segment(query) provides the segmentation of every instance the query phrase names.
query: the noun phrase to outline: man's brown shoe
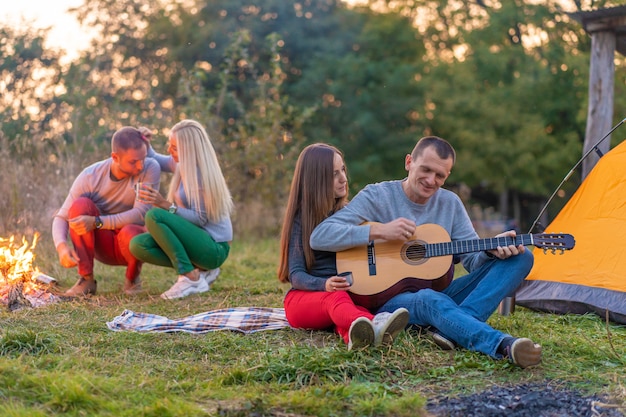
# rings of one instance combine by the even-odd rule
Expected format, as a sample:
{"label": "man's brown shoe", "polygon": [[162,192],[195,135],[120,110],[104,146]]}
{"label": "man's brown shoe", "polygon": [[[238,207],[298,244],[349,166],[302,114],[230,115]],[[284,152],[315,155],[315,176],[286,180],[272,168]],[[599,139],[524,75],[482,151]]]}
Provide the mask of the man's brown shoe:
{"label": "man's brown shoe", "polygon": [[67,296],[74,297],[83,296],[91,294],[91,295],[95,295],[97,290],[97,281],[94,279],[85,279],[84,277],[80,277],[76,284],[64,293]]}
{"label": "man's brown shoe", "polygon": [[143,291],[140,277],[138,277],[133,280],[132,281],[127,279],[125,280],[124,287],[124,293],[127,295],[136,295],[142,292]]}
{"label": "man's brown shoe", "polygon": [[525,368],[538,365],[541,361],[542,351],[542,347],[531,340],[527,338],[517,338],[508,346],[505,349],[506,356],[509,361],[523,368]]}

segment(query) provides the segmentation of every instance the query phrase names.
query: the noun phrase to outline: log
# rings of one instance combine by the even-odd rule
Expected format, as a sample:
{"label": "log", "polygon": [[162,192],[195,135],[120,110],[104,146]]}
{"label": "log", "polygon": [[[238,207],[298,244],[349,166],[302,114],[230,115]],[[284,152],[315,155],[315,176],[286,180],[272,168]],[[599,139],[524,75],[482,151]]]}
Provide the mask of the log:
{"label": "log", "polygon": [[9,283],[8,302],[8,309],[12,312],[26,307],[30,308],[32,306],[29,300],[24,297],[23,289],[24,289],[24,279],[17,279]]}

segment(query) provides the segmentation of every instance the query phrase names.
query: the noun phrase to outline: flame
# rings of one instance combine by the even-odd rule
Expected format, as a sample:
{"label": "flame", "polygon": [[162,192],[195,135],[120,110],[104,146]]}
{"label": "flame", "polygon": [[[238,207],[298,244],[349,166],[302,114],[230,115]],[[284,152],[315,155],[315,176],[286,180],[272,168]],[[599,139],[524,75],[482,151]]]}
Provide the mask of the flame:
{"label": "flame", "polygon": [[24,281],[24,291],[31,289],[37,285],[31,278],[40,271],[33,265],[35,257],[34,251],[40,234],[35,233],[31,244],[22,236],[21,247],[17,243],[14,235],[6,239],[0,236],[0,285],[5,285],[13,283],[18,280]]}
{"label": "flame", "polygon": [[[8,306],[11,311],[24,307],[29,302],[31,307],[39,307],[61,300],[51,290],[50,285],[56,283],[55,279],[40,272],[33,264],[35,257],[34,250],[37,245],[39,234],[35,232],[31,243],[23,236],[20,244],[14,235],[5,239],[0,236],[0,303]],[[21,292],[21,300],[16,305],[15,301],[20,300],[19,293]]]}

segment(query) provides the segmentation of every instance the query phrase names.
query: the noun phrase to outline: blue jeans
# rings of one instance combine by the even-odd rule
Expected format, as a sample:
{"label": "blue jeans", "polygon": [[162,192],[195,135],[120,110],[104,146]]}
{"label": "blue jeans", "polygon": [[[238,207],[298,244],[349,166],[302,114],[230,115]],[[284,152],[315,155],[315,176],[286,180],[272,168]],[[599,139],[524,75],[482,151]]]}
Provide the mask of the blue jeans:
{"label": "blue jeans", "polygon": [[401,307],[407,308],[410,314],[409,324],[435,327],[442,335],[469,350],[481,352],[495,358],[502,358],[497,352],[498,345],[508,335],[494,329],[485,322],[493,313],[503,298],[512,295],[531,270],[534,258],[531,251],[527,250],[521,254],[502,260],[496,259],[488,261],[479,268],[468,274],[453,280],[449,287],[441,292],[425,289],[412,293],[402,293],[387,301],[378,311],[392,312]]}

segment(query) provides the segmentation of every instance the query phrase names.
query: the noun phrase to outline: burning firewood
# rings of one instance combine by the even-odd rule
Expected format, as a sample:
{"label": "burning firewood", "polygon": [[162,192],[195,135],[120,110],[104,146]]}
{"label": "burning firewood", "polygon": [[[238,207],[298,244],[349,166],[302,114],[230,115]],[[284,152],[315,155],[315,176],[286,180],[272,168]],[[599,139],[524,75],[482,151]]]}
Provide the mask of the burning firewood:
{"label": "burning firewood", "polygon": [[32,304],[25,298],[24,293],[24,279],[15,280],[9,284],[8,301],[8,307],[9,311],[15,311],[25,307],[32,307]]}
{"label": "burning firewood", "polygon": [[14,237],[7,239],[0,238],[0,301],[6,305],[11,312],[26,307],[36,307],[59,299],[47,290],[56,283],[55,279],[38,271],[32,264],[34,259],[34,249],[39,235],[35,234],[31,245],[23,237],[21,246],[16,245]]}

